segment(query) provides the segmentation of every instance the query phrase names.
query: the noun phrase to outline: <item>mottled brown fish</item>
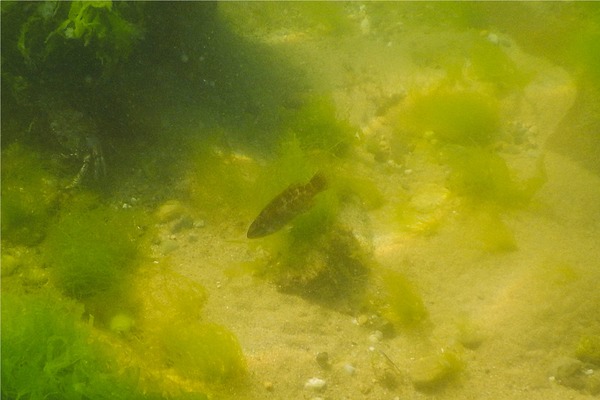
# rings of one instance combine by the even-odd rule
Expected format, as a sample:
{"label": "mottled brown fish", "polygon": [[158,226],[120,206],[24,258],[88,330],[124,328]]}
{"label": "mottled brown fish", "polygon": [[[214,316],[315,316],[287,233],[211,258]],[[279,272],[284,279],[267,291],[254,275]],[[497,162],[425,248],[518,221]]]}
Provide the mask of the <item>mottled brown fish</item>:
{"label": "mottled brown fish", "polygon": [[277,196],[263,209],[250,226],[247,233],[247,238],[260,238],[277,232],[298,215],[306,211],[312,207],[314,196],[327,188],[327,182],[324,176],[318,171],[307,184],[292,184]]}

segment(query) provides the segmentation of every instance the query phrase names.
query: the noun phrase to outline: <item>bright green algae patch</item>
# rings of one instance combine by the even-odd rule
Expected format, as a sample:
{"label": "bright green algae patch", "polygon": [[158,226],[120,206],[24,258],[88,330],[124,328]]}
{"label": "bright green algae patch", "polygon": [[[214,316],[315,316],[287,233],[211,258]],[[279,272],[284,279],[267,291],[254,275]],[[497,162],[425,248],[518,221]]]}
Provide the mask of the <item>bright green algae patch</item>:
{"label": "bright green algae patch", "polygon": [[116,366],[104,355],[99,347],[90,342],[90,329],[79,321],[84,309],[81,305],[50,294],[18,295],[2,292],[2,399],[59,399],[63,400],[96,399],[135,399],[150,398],[137,392],[137,382],[134,375],[120,375]]}

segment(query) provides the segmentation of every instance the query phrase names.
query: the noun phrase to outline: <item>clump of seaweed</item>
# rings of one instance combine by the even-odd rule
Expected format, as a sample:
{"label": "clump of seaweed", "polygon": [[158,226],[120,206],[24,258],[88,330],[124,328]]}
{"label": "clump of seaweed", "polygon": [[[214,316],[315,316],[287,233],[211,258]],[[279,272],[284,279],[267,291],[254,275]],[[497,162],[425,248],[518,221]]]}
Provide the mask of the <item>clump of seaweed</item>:
{"label": "clump of seaweed", "polygon": [[508,208],[513,208],[526,205],[534,194],[545,183],[545,174],[540,164],[535,175],[528,179],[521,181],[517,180],[504,159],[496,153],[486,148],[467,146],[446,146],[441,156],[451,168],[448,185],[457,193],[476,202],[493,203]]}
{"label": "clump of seaweed", "polygon": [[239,343],[234,334],[221,325],[206,322],[200,323],[174,322],[165,325],[160,335],[160,343],[164,353],[164,358],[183,376],[190,379],[199,379],[208,384],[218,384],[239,379],[245,375],[246,367],[245,360]]}
{"label": "clump of seaweed", "polygon": [[378,268],[374,274],[374,278],[365,299],[366,308],[376,311],[382,317],[393,325],[397,329],[415,328],[421,324],[427,318],[428,313],[420,294],[415,285],[411,282],[401,273],[388,269]]}
{"label": "clump of seaweed", "polygon": [[264,240],[263,247],[268,250],[267,262],[263,260],[256,262],[256,271],[278,285],[283,291],[299,295],[321,303],[347,311],[356,308],[360,301],[368,280],[370,263],[363,247],[351,231],[337,222],[327,220],[326,209],[318,207],[305,215],[298,217],[289,231],[285,231]]}
{"label": "clump of seaweed", "polygon": [[23,295],[2,291],[2,397],[37,399],[47,398],[76,399],[88,398],[99,399],[136,399],[153,398],[137,390],[137,380],[134,374],[121,374],[115,364],[111,362],[103,348],[98,344],[90,341],[90,327],[80,322],[83,306],[71,300],[67,300],[51,292]]}
{"label": "clump of seaweed", "polygon": [[65,211],[50,229],[43,245],[47,264],[52,270],[52,276],[57,287],[70,296],[80,299],[84,299],[122,287],[135,264],[140,236],[139,226],[144,225],[142,212],[129,209],[116,209],[103,205],[95,205],[94,199],[80,199],[79,204],[75,199],[72,208]]}
{"label": "clump of seaweed", "polygon": [[295,137],[299,140],[302,150],[309,154],[316,152],[325,152],[338,156],[342,156],[348,153],[351,144],[354,140],[354,131],[351,125],[347,121],[336,118],[336,112],[335,105],[330,97],[314,95],[307,98],[303,105],[285,118],[282,129],[288,137]]}
{"label": "clump of seaweed", "polygon": [[497,135],[500,122],[498,102],[493,98],[477,91],[461,91],[442,87],[432,91],[412,94],[407,100],[407,106],[401,113],[398,128],[402,130],[407,130],[418,137],[426,133],[444,143],[467,146],[478,145],[486,145],[492,142]]}
{"label": "clump of seaweed", "polygon": [[443,350],[436,354],[424,357],[416,360],[410,372],[410,376],[414,386],[421,391],[434,391],[448,384],[457,378],[460,372],[464,369],[465,365],[458,352],[451,350]]}
{"label": "clump of seaweed", "polygon": [[48,172],[41,156],[30,149],[18,143],[14,143],[2,150],[2,239],[15,244],[32,245],[39,243],[45,236],[48,224],[56,209],[59,197],[58,182],[56,178]]}

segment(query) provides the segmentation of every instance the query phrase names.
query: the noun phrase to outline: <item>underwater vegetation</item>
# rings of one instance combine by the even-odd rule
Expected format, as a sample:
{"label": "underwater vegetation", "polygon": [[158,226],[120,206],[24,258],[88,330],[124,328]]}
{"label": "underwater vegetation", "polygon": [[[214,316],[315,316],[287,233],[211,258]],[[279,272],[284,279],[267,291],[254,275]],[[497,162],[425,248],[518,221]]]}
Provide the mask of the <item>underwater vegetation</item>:
{"label": "underwater vegetation", "polygon": [[397,134],[410,133],[418,150],[431,154],[432,161],[441,162],[449,167],[450,171],[446,184],[452,192],[477,203],[491,203],[510,208],[526,205],[533,195],[545,183],[545,176],[542,164],[538,163],[538,169],[531,177],[522,180],[518,179],[505,160],[493,147],[500,134],[500,117],[498,101],[482,93],[441,88],[425,94],[417,94],[410,99],[405,109],[400,112],[398,117]]}
{"label": "underwater vegetation", "polygon": [[135,265],[138,252],[138,240],[141,234],[139,226],[145,226],[141,212],[128,209],[117,209],[104,205],[94,204],[94,197],[88,198],[84,195],[79,204],[75,201],[71,208],[63,211],[58,220],[50,227],[44,245],[46,263],[50,268],[55,285],[67,295],[80,299],[85,299],[112,289],[123,287]]}
{"label": "underwater vegetation", "polygon": [[533,197],[546,181],[542,155],[538,155],[527,172],[510,166],[509,158],[502,150],[504,142],[518,143],[520,133],[508,129],[501,110],[501,103],[496,96],[490,95],[496,90],[484,87],[465,89],[451,82],[443,82],[430,89],[418,89],[408,95],[404,102],[390,111],[390,119],[394,130],[393,137],[392,158],[398,163],[408,163],[428,173],[430,182],[426,184],[414,183],[412,188],[404,192],[400,191],[399,201],[396,205],[396,221],[405,230],[422,234],[431,234],[451,215],[457,215],[455,211],[463,211],[464,220],[485,251],[498,252],[514,250],[517,246],[514,236],[503,218],[503,214],[511,210],[527,208]]}
{"label": "underwater vegetation", "polygon": [[2,399],[63,399],[67,400],[100,399],[141,399],[160,398],[138,393],[136,374],[132,371],[121,373],[117,367],[99,345],[91,341],[89,327],[79,321],[83,311],[83,306],[50,293],[19,295],[2,291],[2,359],[1,363],[2,385]]}
{"label": "underwater vegetation", "polygon": [[484,250],[491,253],[495,253],[516,250],[518,246],[514,234],[508,225],[504,222],[501,214],[501,210],[495,207],[483,207],[473,211],[472,219],[474,228],[474,236],[481,244]]}
{"label": "underwater vegetation", "polygon": [[455,147],[447,147],[445,155],[447,162],[452,168],[449,180],[450,186],[459,193],[478,200],[498,201],[504,203],[509,202],[517,197],[520,192],[511,178],[509,169],[503,159],[493,152],[477,148],[457,146]]}
{"label": "underwater vegetation", "polygon": [[440,388],[457,378],[459,374],[464,368],[464,362],[456,351],[446,349],[442,349],[439,353],[416,360],[410,372],[410,376],[413,383],[416,388],[423,391],[432,391]]}
{"label": "underwater vegetation", "polygon": [[480,146],[490,144],[498,132],[499,124],[499,106],[495,99],[478,91],[458,90],[443,87],[429,92],[415,93],[408,101],[407,110],[399,117],[405,120],[401,123],[409,126],[404,127],[418,136],[428,132],[435,138],[444,143],[455,144],[465,146]]}
{"label": "underwater vegetation", "polygon": [[[62,64],[61,68],[77,73],[76,76],[92,73],[99,75],[107,75],[121,62],[127,59],[136,43],[143,37],[144,28],[141,13],[143,5],[106,1],[97,1],[93,2],[77,1],[68,2],[52,1],[26,3],[16,2],[2,2],[3,22],[7,21],[7,36],[10,42],[16,38],[16,47],[24,63],[29,71],[41,71],[43,66],[50,70],[57,68],[56,62],[77,51],[79,56],[76,61],[66,65]],[[14,57],[12,62],[16,62],[18,58]]]}
{"label": "underwater vegetation", "polygon": [[169,364],[183,376],[190,379],[198,379],[212,385],[231,381],[243,377],[246,370],[245,360],[237,338],[227,329],[220,325],[206,322],[198,323],[179,323],[175,322],[171,324],[165,324],[160,335],[162,347]]}
{"label": "underwater vegetation", "polygon": [[392,324],[397,329],[415,328],[428,317],[428,313],[420,294],[415,285],[411,282],[401,273],[393,270],[381,268],[377,268],[373,274],[373,279],[365,298],[366,307],[375,311]]}
{"label": "underwater vegetation", "polygon": [[131,335],[125,338],[135,337],[136,341],[129,341],[135,354],[140,354],[139,360],[144,386],[165,392],[180,393],[183,385],[186,392],[184,398],[198,396],[202,397],[204,393],[212,394],[237,385],[246,375],[246,361],[240,345],[235,335],[225,327],[202,318],[202,310],[207,298],[207,291],[202,285],[174,271],[166,265],[151,264],[155,266],[137,272],[134,283],[139,309]]}
{"label": "underwater vegetation", "polygon": [[189,172],[186,176],[186,187],[190,204],[204,212],[207,219],[218,218],[234,212],[243,216],[253,214],[260,205],[256,195],[264,189],[264,181],[256,178],[260,173],[260,167],[255,160],[242,153],[236,151],[227,144],[225,138],[220,134],[193,143],[192,152],[189,162]]}
{"label": "underwater vegetation", "polygon": [[576,357],[583,362],[588,362],[600,366],[600,335],[583,335],[580,339],[577,345],[575,352]]}
{"label": "underwater vegetation", "polygon": [[18,143],[14,144],[2,149],[2,239],[14,244],[34,245],[40,242],[45,236],[48,224],[58,205],[58,181],[47,169],[47,164],[41,155]]}
{"label": "underwater vegetation", "polygon": [[473,45],[470,52],[471,67],[476,77],[482,81],[491,84],[503,94],[511,90],[520,89],[524,88],[532,78],[528,74],[520,70],[514,62],[499,45],[483,38],[479,39]]}
{"label": "underwater vegetation", "polygon": [[360,301],[368,279],[370,262],[365,250],[350,230],[337,222],[327,199],[321,199],[312,209],[294,220],[289,230],[285,230],[260,240],[260,247],[267,251],[267,256],[254,261],[252,267],[256,273],[277,284],[282,291],[299,295],[335,308],[340,308],[346,311],[356,308]]}
{"label": "underwater vegetation", "polygon": [[308,180],[318,171],[323,171],[326,176],[339,165],[339,159],[348,153],[353,140],[353,128],[344,121],[336,118],[334,105],[329,97],[310,96],[299,109],[292,112],[282,111],[281,132],[272,150],[268,150],[257,159],[235,150],[227,143],[226,132],[216,132],[192,144],[193,151],[190,160],[190,173],[188,178],[189,201],[208,212],[217,213],[225,211],[223,206],[252,218],[275,196],[291,184]]}
{"label": "underwater vegetation", "polygon": [[299,141],[301,149],[309,155],[319,153],[326,157],[347,155],[355,140],[354,136],[355,130],[347,121],[337,118],[335,104],[330,96],[322,95],[310,95],[303,99],[300,108],[292,110],[283,110],[283,120],[281,128],[282,134],[281,141],[288,141],[294,138]]}

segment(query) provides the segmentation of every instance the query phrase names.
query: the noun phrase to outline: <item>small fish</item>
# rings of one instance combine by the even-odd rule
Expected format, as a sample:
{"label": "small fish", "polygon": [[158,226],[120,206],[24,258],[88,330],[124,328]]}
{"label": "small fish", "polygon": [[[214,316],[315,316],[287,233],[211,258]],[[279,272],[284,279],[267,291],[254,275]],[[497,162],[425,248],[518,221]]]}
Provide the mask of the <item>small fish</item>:
{"label": "small fish", "polygon": [[324,176],[318,171],[307,184],[292,184],[267,204],[250,226],[247,233],[247,238],[260,238],[275,233],[281,229],[294,218],[312,208],[314,196],[327,188],[327,182]]}

